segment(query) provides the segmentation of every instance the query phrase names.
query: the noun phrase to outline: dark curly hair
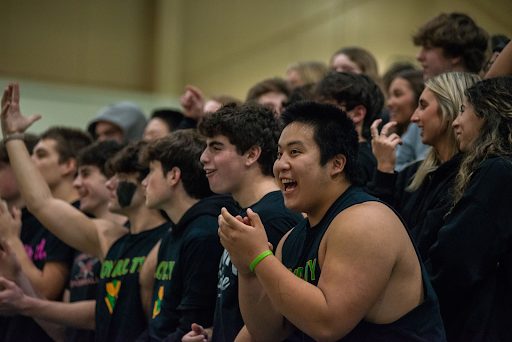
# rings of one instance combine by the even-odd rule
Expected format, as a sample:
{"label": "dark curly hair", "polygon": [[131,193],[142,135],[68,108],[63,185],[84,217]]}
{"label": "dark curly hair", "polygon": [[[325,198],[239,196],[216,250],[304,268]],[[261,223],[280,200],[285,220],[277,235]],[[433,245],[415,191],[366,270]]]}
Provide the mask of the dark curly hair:
{"label": "dark curly hair", "polygon": [[79,154],[77,161],[78,161],[78,166],[91,165],[97,166],[101,173],[109,179],[113,174],[106,172],[106,165],[107,161],[123,148],[127,144],[122,144],[114,140],[105,140],[107,141],[96,142],[82,149]]}
{"label": "dark curly hair", "polygon": [[454,205],[460,200],[470,180],[472,174],[479,165],[491,156],[508,158],[510,161],[512,157],[512,77],[508,76],[503,76],[492,78],[476,83],[465,91],[468,104],[473,107],[474,112],[476,116],[483,119],[483,123],[475,140],[470,143],[465,151],[463,160],[458,174],[455,181],[454,190]]}
{"label": "dark curly hair", "polygon": [[441,14],[423,25],[413,37],[413,41],[416,46],[429,46],[442,48],[445,56],[453,58],[460,57],[463,68],[469,72],[478,73],[482,68],[488,44],[488,35],[485,30],[477,26],[475,22],[466,14],[456,13]]}
{"label": "dark curly hair", "polygon": [[241,155],[248,151],[251,147],[256,146],[261,147],[261,153],[258,162],[263,174],[269,176],[273,176],[273,165],[275,160],[277,148],[277,144],[280,134],[280,127],[272,109],[263,105],[252,103],[247,103],[241,106],[233,104],[225,105],[215,112],[206,114],[201,120],[198,125],[198,129],[201,134],[208,138],[212,138],[218,135],[223,135],[227,137],[231,144],[235,145],[237,152]]}
{"label": "dark curly hair", "polygon": [[147,165],[143,165],[139,163],[139,156],[141,151],[143,147],[147,145],[147,142],[143,141],[136,142],[130,143],[108,160],[106,166],[106,172],[110,174],[122,173],[131,174],[138,174],[138,181],[141,182],[146,177],[149,172],[149,168]]}
{"label": "dark curly hair", "polygon": [[313,126],[314,130],[313,138],[319,147],[320,153],[320,165],[323,166],[337,155],[342,153],[346,158],[346,164],[344,170],[346,177],[352,184],[361,185],[360,167],[357,161],[358,151],[359,151],[358,136],[353,121],[349,118],[345,112],[333,105],[325,104],[309,101],[302,101],[291,105],[285,109],[280,118],[285,127],[293,122],[297,122],[308,125]]}
{"label": "dark curly hair", "polygon": [[148,165],[152,161],[158,161],[161,163],[164,176],[175,167],[179,168],[181,172],[181,179],[186,192],[191,197],[197,199],[201,199],[214,194],[210,189],[208,180],[203,169],[203,165],[200,161],[200,157],[206,147],[206,141],[199,135],[195,129],[187,129],[173,132],[167,136],[153,141],[143,148],[140,158],[141,164]]}
{"label": "dark curly hair", "polygon": [[380,117],[384,104],[384,95],[379,87],[369,76],[362,74],[339,72],[332,72],[317,84],[316,93],[317,100],[321,102],[328,101],[335,101],[339,105],[345,106],[345,110],[349,111],[360,105],[364,106],[366,110],[366,115],[363,122],[362,137],[369,140],[371,136],[370,127],[373,122]]}

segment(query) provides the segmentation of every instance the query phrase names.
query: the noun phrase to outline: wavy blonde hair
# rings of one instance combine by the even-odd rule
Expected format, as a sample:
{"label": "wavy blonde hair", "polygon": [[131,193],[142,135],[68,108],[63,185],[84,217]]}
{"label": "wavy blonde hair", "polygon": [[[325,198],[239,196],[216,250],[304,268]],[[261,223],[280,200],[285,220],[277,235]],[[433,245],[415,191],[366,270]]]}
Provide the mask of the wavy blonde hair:
{"label": "wavy blonde hair", "polygon": [[459,201],[467,186],[473,173],[478,166],[487,159],[491,157],[500,157],[512,159],[512,77],[506,76],[502,76],[481,81],[466,90],[465,95],[466,95],[468,104],[472,107],[476,116],[483,119],[482,127],[480,129],[478,135],[468,146],[453,188],[453,196],[454,194],[453,206]]}
{"label": "wavy blonde hair", "polygon": [[[425,87],[432,91],[438,103],[438,113],[442,118],[443,125],[439,130],[445,134],[449,135],[448,146],[452,156],[458,153],[458,147],[452,124],[459,112],[463,102],[464,92],[467,88],[481,80],[478,75],[462,72],[449,72],[434,77],[425,82]],[[405,190],[412,192],[418,189],[427,175],[438,168],[444,162],[436,149],[430,147],[424,160],[411,180],[409,185]]]}

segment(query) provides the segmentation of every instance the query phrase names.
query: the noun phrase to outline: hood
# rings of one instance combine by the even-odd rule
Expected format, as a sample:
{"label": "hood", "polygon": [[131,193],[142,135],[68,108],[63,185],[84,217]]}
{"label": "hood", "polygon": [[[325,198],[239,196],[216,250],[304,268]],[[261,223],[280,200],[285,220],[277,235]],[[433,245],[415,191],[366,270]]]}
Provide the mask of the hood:
{"label": "hood", "polygon": [[100,110],[97,115],[88,125],[88,130],[92,136],[96,137],[95,132],[95,128],[98,121],[107,121],[120,127],[123,133],[123,139],[127,142],[137,141],[141,140],[147,123],[146,117],[140,107],[139,107],[134,103],[127,101],[122,101],[105,107]]}

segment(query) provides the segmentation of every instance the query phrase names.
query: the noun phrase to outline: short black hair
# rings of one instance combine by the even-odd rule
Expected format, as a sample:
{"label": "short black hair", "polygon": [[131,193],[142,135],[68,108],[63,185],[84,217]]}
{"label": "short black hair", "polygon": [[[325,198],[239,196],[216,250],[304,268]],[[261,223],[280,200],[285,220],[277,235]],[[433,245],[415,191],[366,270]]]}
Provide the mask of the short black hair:
{"label": "short black hair", "polygon": [[343,154],[346,158],[346,164],[344,170],[347,180],[353,184],[361,184],[360,167],[357,161],[359,147],[358,140],[358,136],[353,122],[344,111],[333,105],[326,104],[309,101],[302,101],[291,105],[285,109],[280,118],[283,123],[284,127],[294,122],[309,125],[314,128],[314,132],[313,137],[319,148],[320,152],[320,165],[323,166],[330,160],[339,154]]}
{"label": "short black hair", "polygon": [[273,165],[275,160],[278,140],[281,132],[279,122],[276,118],[273,110],[267,106],[254,103],[247,103],[241,106],[233,104],[225,105],[215,112],[206,114],[200,121],[198,125],[198,129],[201,134],[208,138],[214,137],[218,135],[223,135],[227,137],[231,144],[235,145],[237,152],[241,155],[248,151],[252,146],[260,146],[261,152],[258,162],[263,174],[269,176],[273,176]]}
{"label": "short black hair", "polygon": [[106,172],[112,174],[121,173],[130,174],[134,174],[138,173],[138,181],[141,182],[146,177],[149,172],[149,167],[146,165],[141,165],[139,162],[139,156],[142,149],[148,143],[144,141],[136,142],[130,143],[108,160],[106,166]]}
{"label": "short black hair", "polygon": [[362,74],[339,72],[332,72],[317,84],[316,92],[317,98],[320,102],[333,100],[339,105],[344,105],[347,112],[359,105],[365,106],[366,111],[366,115],[363,121],[362,137],[369,140],[371,136],[370,127],[373,122],[380,117],[384,104],[384,95],[379,87],[369,76]]}
{"label": "short black hair", "polygon": [[173,132],[167,136],[150,142],[143,149],[140,159],[141,164],[148,165],[152,161],[159,161],[162,165],[164,176],[175,167],[179,168],[181,172],[181,179],[186,192],[191,197],[197,199],[201,199],[214,194],[210,189],[208,180],[200,160],[201,155],[206,147],[206,140],[194,129],[187,129]]}
{"label": "short black hair", "polygon": [[154,110],[151,116],[151,119],[157,118],[160,119],[165,122],[168,127],[170,133],[171,132],[175,130],[176,130],[178,126],[184,117],[184,115],[180,112],[175,110],[167,109],[156,109],[158,110]]}
{"label": "short black hair", "polygon": [[[23,140],[25,144],[30,155],[32,155],[34,147],[36,146],[39,140],[39,136],[33,134],[25,133],[24,132],[24,136]],[[4,141],[3,139],[0,143],[0,162],[7,163],[5,164],[10,164],[10,161]]]}
{"label": "short black hair", "polygon": [[107,161],[111,158],[118,152],[126,145],[113,140],[104,141],[96,142],[82,149],[79,154],[77,161],[78,161],[78,166],[91,165],[98,167],[98,168],[102,174],[109,178],[114,175],[106,171],[106,165]]}

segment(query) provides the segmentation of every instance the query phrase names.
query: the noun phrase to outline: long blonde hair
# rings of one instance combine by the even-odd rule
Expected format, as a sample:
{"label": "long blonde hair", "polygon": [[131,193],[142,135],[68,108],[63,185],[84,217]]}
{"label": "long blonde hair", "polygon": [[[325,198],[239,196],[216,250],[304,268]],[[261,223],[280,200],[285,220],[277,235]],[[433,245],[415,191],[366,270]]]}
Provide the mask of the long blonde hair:
{"label": "long blonde hair", "polygon": [[[458,148],[455,134],[451,125],[457,116],[463,103],[464,93],[465,90],[480,80],[479,75],[462,72],[449,72],[434,77],[425,82],[425,87],[431,90],[434,94],[438,104],[439,115],[441,115],[443,124],[440,130],[449,136],[448,142],[450,151],[452,156],[458,153]],[[405,190],[412,192],[418,189],[427,175],[438,168],[444,162],[436,149],[432,147],[430,147],[424,160],[411,180],[409,185]]]}

